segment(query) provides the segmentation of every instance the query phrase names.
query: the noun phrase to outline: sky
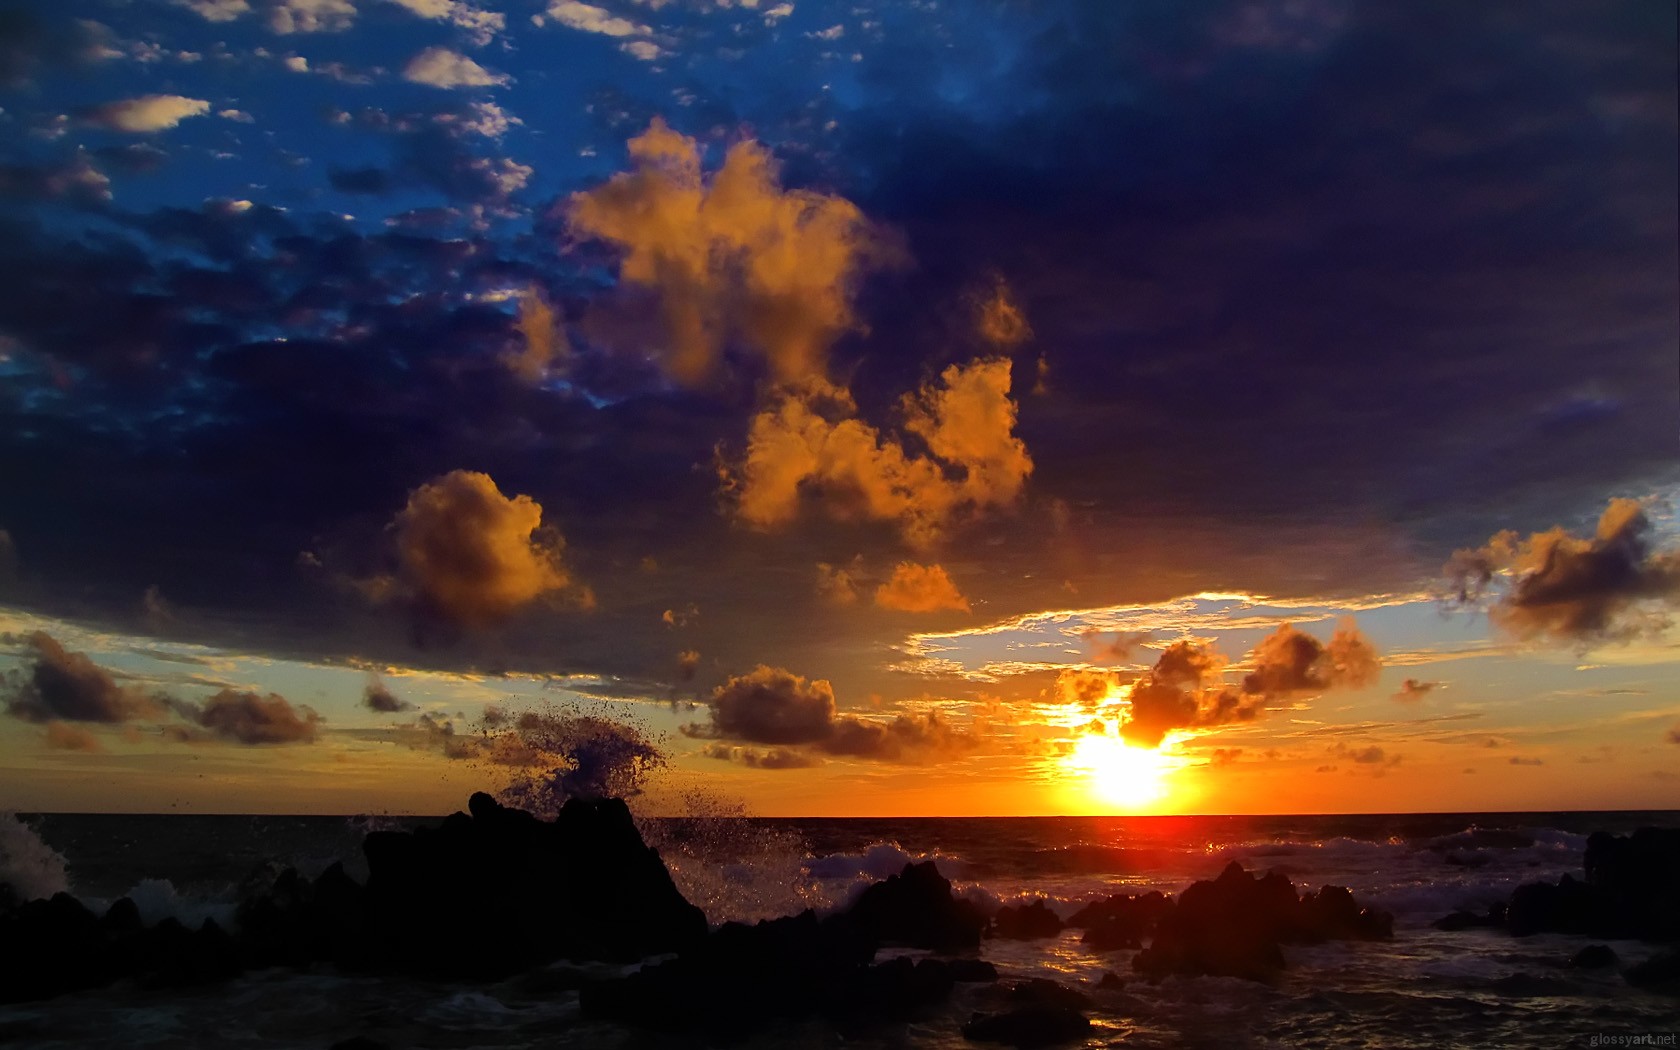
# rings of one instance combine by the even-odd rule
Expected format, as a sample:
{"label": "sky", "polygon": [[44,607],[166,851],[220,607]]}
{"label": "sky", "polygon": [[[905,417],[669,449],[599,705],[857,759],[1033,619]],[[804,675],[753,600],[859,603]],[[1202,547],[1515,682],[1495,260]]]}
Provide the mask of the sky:
{"label": "sky", "polygon": [[446,813],[477,788],[628,761],[648,812],[723,805],[771,815],[1400,812],[1680,808],[1680,221],[1675,8],[1671,4],[1267,2],[580,0],[0,0],[0,808],[33,811]]}

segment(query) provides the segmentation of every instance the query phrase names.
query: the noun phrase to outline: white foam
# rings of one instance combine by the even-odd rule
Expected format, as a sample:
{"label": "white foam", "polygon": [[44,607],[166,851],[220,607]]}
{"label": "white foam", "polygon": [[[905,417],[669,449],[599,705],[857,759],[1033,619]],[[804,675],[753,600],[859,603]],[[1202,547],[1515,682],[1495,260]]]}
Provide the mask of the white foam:
{"label": "white foam", "polygon": [[50,897],[59,892],[69,892],[69,882],[65,859],[42,840],[33,828],[11,813],[0,813],[0,884],[9,884],[19,897],[24,900]]}

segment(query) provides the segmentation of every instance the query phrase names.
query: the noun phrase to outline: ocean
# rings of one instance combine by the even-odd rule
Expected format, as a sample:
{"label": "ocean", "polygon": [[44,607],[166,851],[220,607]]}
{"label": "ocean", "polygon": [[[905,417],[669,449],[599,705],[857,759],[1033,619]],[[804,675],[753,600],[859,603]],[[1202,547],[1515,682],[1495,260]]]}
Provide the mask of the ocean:
{"label": "ocean", "polygon": [[[1171,978],[1152,984],[1132,975],[1129,951],[1093,952],[1072,928],[1047,941],[986,940],[981,951],[1005,980],[1044,976],[1092,995],[1093,1047],[1475,1047],[1608,1046],[1680,1030],[1680,1004],[1671,996],[1634,989],[1614,970],[1579,970],[1565,964],[1587,939],[1545,934],[1516,939],[1501,930],[1436,931],[1430,923],[1455,909],[1483,910],[1525,882],[1581,874],[1586,835],[1598,829],[1624,834],[1642,826],[1680,827],[1680,811],[1369,816],[1108,817],[852,819],[647,818],[639,822],[646,840],[660,848],[681,890],[715,923],[842,907],[868,884],[930,858],[961,894],[989,907],[1043,897],[1064,918],[1091,899],[1154,889],[1173,894],[1237,861],[1252,870],[1280,869],[1299,886],[1346,885],[1359,901],[1394,913],[1394,940],[1286,946],[1287,971],[1272,985],[1217,977]],[[361,1035],[395,1048],[665,1047],[689,1043],[581,1018],[576,985],[587,976],[625,973],[625,966],[562,963],[492,984],[451,984],[407,978],[341,975],[325,967],[260,972],[204,989],[150,991],[127,985],[0,1007],[0,1045],[11,1047],[195,1047],[320,1048]],[[47,814],[0,822],[0,877],[42,893],[67,888],[97,910],[127,894],[149,923],[170,914],[194,925],[208,917],[229,923],[242,887],[263,886],[287,865],[311,876],[337,860],[361,878],[359,843],[369,828],[427,824],[419,818]],[[972,1012],[996,1007],[998,985],[960,985],[949,1003],[915,1022],[844,1040],[821,1021],[790,1025],[755,1036],[746,1047],[973,1047],[958,1030]],[[1656,945],[1611,940],[1625,967],[1656,954]],[[471,909],[471,900],[439,900],[438,909]],[[1096,987],[1107,971],[1124,979],[1120,987]]]}

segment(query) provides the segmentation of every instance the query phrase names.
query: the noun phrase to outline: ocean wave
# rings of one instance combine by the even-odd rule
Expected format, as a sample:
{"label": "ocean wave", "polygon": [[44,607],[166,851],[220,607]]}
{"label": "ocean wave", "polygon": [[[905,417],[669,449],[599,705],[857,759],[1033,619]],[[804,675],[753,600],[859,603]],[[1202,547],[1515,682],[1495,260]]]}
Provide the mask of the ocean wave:
{"label": "ocean wave", "polygon": [[942,876],[951,881],[967,880],[973,876],[974,866],[962,857],[941,853],[916,853],[907,850],[895,842],[879,842],[871,845],[859,853],[840,853],[809,857],[804,862],[803,868],[811,878],[822,881],[862,879],[877,881],[898,873],[908,864],[932,860]]}
{"label": "ocean wave", "polygon": [[69,892],[70,885],[65,858],[46,844],[32,827],[11,812],[0,812],[0,885],[9,885],[20,900],[27,900],[50,897],[59,892]]}

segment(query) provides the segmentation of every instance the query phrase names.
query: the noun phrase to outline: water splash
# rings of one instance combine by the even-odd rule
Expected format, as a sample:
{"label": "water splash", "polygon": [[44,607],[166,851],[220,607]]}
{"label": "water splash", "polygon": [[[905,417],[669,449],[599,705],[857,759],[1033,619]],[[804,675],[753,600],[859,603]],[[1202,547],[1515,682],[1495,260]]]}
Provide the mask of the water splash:
{"label": "water splash", "polygon": [[744,803],[698,788],[681,794],[682,816],[637,819],[644,841],[658,849],[678,888],[689,901],[700,907],[713,924],[729,921],[752,922],[796,913],[810,907],[821,908],[831,903],[810,880],[806,868],[808,845],[796,831],[750,818]]}
{"label": "water splash", "polygon": [[9,885],[20,901],[45,898],[70,889],[65,859],[42,840],[34,828],[12,813],[0,813],[0,885]]}

